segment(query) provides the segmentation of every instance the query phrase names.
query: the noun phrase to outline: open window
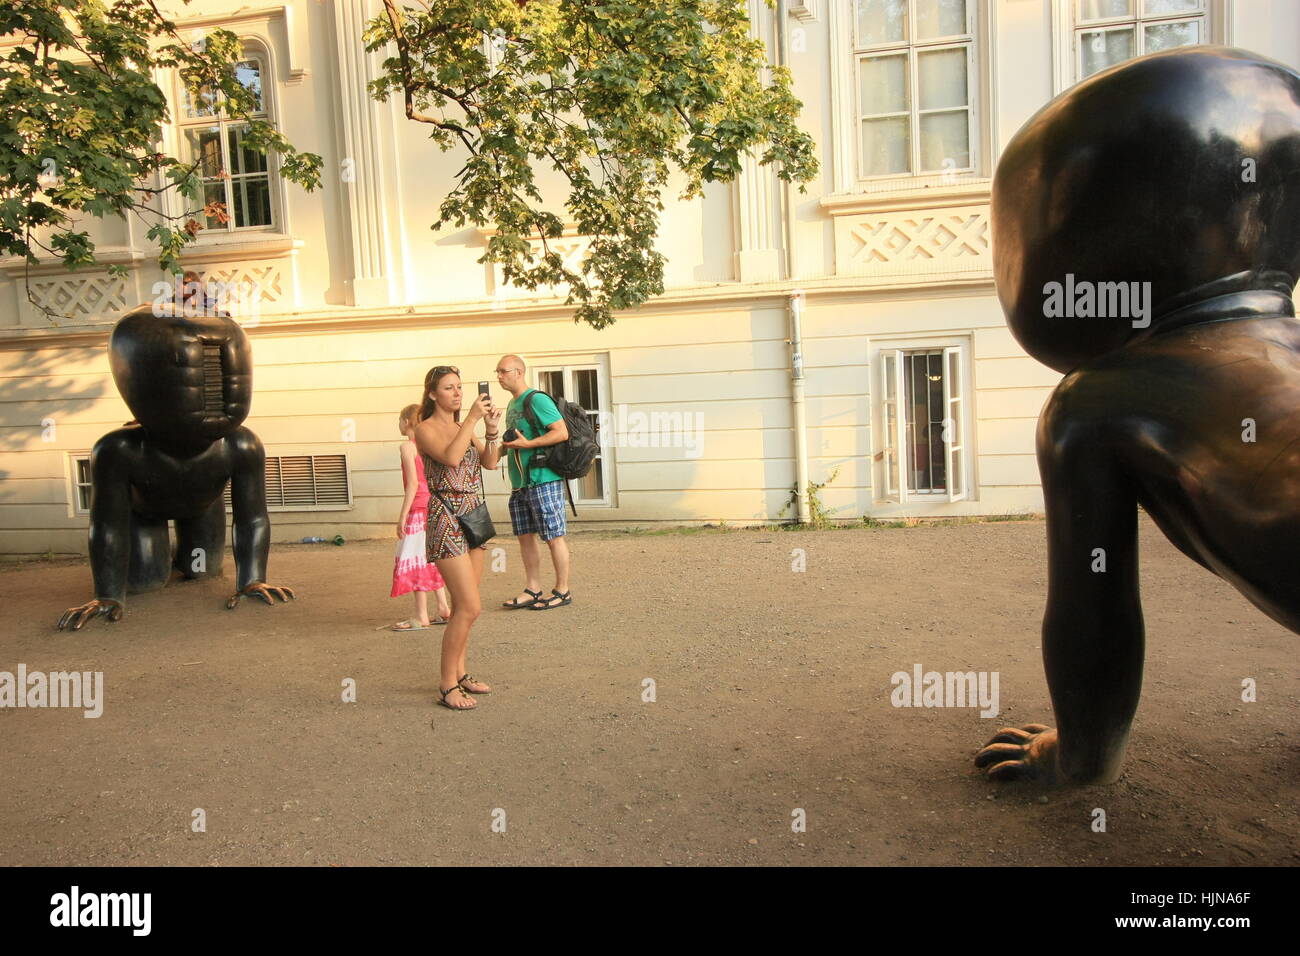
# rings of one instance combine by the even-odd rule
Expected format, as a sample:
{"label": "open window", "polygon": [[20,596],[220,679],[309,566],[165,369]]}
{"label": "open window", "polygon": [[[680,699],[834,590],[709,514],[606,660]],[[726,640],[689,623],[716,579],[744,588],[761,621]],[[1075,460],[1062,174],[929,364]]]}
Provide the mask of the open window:
{"label": "open window", "polygon": [[959,346],[916,350],[890,349],[880,351],[882,450],[884,496],[901,502],[925,499],[963,500],[967,495],[967,456],[965,444],[965,388],[962,350]]}
{"label": "open window", "polygon": [[536,388],[558,399],[563,398],[577,403],[586,411],[592,424],[599,450],[588,473],[583,478],[571,480],[570,486],[575,504],[600,505],[611,506],[608,456],[600,426],[601,418],[608,419],[606,412],[608,407],[607,386],[602,363],[567,365],[540,365],[534,369]]}

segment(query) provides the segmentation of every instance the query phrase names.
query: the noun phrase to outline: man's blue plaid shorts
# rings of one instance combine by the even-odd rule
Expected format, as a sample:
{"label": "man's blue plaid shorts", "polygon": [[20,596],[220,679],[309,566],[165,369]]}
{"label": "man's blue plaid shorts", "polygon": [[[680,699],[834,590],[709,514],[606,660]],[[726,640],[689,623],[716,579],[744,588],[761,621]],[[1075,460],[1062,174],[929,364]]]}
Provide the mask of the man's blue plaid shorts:
{"label": "man's blue plaid shorts", "polygon": [[566,534],[566,502],[563,479],[534,485],[513,491],[509,499],[509,510],[513,531],[516,536],[526,534],[539,534],[544,542]]}

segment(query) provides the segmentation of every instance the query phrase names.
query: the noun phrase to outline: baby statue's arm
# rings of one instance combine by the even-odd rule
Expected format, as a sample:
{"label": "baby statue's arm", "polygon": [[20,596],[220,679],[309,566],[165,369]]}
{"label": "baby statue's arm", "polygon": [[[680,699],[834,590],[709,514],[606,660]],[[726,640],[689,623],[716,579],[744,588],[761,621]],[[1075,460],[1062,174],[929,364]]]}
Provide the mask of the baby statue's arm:
{"label": "baby statue's arm", "polygon": [[1045,408],[1038,430],[1038,457],[1044,492],[1048,542],[1049,588],[1042,633],[1044,662],[1058,730],[1036,725],[1001,730],[976,759],[994,779],[1035,778],[1069,783],[1110,782],[1118,776],[1140,693],[1144,653],[1144,629],[1139,596],[1136,495],[1118,457],[1124,441],[1103,411],[1081,407],[1063,386]]}

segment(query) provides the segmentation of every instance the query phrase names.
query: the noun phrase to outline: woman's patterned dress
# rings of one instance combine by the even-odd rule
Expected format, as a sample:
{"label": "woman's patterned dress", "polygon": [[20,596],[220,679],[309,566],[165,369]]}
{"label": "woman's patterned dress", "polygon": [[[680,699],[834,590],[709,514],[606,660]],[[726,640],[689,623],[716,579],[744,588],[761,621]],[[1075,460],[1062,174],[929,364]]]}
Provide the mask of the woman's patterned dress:
{"label": "woman's patterned dress", "polygon": [[483,501],[480,491],[480,456],[472,440],[464,457],[456,467],[448,467],[425,455],[421,455],[430,494],[426,534],[427,558],[429,562],[468,553],[467,543],[458,521],[444,506],[442,498],[456,515],[465,515]]}

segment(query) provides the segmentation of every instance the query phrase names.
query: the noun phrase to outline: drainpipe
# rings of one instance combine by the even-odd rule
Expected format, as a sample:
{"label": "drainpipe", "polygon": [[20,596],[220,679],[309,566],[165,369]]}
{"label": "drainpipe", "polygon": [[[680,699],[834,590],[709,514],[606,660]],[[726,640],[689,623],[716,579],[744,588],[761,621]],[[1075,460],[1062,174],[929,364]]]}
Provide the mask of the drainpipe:
{"label": "drainpipe", "polygon": [[[788,299],[790,356],[792,377],[792,401],[796,470],[796,507],[797,519],[800,524],[808,524],[810,519],[808,496],[809,474],[807,450],[808,446],[802,342],[802,317],[805,299],[803,289],[794,289]],[[797,276],[797,261],[793,238],[793,202],[790,183],[781,181],[781,215],[786,279],[793,282]],[[787,18],[787,0],[778,0],[776,16],[776,57],[778,66],[789,66]]]}
{"label": "drainpipe", "polygon": [[805,382],[802,349],[802,316],[805,298],[803,290],[797,289],[791,293],[788,301],[792,381],[792,393],[796,466],[797,514],[799,523],[807,524],[810,519],[807,495],[809,476],[807,445],[807,428],[805,394]]}

